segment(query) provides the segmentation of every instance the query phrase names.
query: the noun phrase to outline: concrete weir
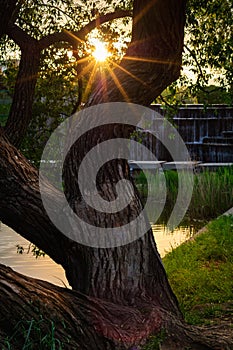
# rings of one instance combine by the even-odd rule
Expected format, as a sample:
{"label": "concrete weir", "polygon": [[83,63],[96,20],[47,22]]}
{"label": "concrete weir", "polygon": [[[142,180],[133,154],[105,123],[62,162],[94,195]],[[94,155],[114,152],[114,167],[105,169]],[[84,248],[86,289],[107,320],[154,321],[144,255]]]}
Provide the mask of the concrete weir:
{"label": "concrete weir", "polygon": [[207,170],[212,170],[214,171],[222,167],[233,167],[233,163],[203,163],[199,161],[176,161],[172,162],[160,161],[147,161],[129,160],[128,162],[130,169],[131,172],[135,171],[144,170],[148,170],[157,172],[161,170],[171,170],[184,171],[182,170],[188,171],[199,172]]}
{"label": "concrete weir", "polygon": [[[186,105],[180,107],[174,114],[172,118],[174,124],[185,143],[189,151],[190,155],[192,161],[198,161],[212,163],[233,163],[233,107],[222,105],[213,105],[209,106],[197,105]],[[163,120],[155,118],[149,130],[141,133],[142,144],[152,151],[158,160],[173,161],[169,153],[160,141],[157,140],[149,131],[161,130],[163,127]],[[136,149],[131,150],[131,159],[150,160],[148,159],[144,159],[143,155]],[[167,112],[159,105],[151,105],[151,109],[156,111],[165,116]]]}

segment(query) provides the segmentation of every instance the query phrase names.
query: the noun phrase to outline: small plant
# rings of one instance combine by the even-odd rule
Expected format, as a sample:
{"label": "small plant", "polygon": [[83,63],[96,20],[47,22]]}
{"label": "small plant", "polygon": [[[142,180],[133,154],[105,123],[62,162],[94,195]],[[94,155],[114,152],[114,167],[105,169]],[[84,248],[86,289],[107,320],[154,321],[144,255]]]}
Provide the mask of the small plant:
{"label": "small plant", "polygon": [[148,341],[146,345],[143,348],[143,350],[159,350],[160,348],[160,346],[164,341],[166,337],[166,333],[164,329],[162,329],[160,333],[159,333],[155,336],[151,336]]}
{"label": "small plant", "polygon": [[13,330],[12,336],[5,339],[5,349],[9,350],[14,349],[16,343],[23,350],[31,350],[35,349],[42,350],[61,350],[65,348],[59,339],[56,338],[55,333],[55,323],[51,320],[45,320],[42,316],[37,320],[33,319],[27,320],[22,319],[21,321],[17,323]]}
{"label": "small plant", "polygon": [[26,249],[21,245],[17,244],[16,246],[18,255],[19,254],[24,254],[26,250],[26,254],[32,253],[33,257],[34,255],[36,259],[39,257],[44,257],[46,254],[35,245],[31,243],[30,243],[27,248],[28,249]]}

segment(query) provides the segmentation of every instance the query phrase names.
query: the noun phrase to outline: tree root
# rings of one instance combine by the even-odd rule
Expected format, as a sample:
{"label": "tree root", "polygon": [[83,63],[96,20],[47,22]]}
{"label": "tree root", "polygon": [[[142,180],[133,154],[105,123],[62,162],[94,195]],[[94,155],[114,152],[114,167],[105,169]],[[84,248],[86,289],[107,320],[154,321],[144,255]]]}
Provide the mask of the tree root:
{"label": "tree root", "polygon": [[[39,324],[40,331],[48,335],[52,324],[54,328],[54,336],[57,342],[62,343],[65,349],[99,350],[110,349],[125,350],[134,348],[141,349],[149,337],[157,334],[164,328],[166,335],[161,350],[186,349],[208,350],[213,349],[233,349],[233,335],[215,327],[196,327],[188,325],[182,320],[155,305],[154,303],[142,301],[140,305],[134,306],[117,305],[103,300],[88,297],[80,293],[67,289],[58,287],[49,283],[24,276],[3,265],[0,265],[0,341],[1,349],[6,349],[6,339],[11,340],[14,349],[21,349],[25,342],[22,332],[17,332],[17,328],[22,329],[18,326],[23,324],[24,330],[28,332],[29,325]],[[35,331],[31,331],[31,336],[36,338]]]}

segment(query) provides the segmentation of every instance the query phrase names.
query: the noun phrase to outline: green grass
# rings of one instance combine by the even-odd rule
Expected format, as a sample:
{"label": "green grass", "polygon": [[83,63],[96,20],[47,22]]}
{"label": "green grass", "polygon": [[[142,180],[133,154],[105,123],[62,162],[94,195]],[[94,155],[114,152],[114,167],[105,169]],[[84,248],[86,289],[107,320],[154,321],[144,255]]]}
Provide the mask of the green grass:
{"label": "green grass", "polygon": [[173,290],[178,299],[181,308],[187,321],[194,324],[199,324],[211,321],[212,317],[218,317],[226,312],[233,313],[233,216],[223,216],[209,224],[207,231],[199,235],[192,241],[186,242],[165,256],[163,260],[168,277]]}

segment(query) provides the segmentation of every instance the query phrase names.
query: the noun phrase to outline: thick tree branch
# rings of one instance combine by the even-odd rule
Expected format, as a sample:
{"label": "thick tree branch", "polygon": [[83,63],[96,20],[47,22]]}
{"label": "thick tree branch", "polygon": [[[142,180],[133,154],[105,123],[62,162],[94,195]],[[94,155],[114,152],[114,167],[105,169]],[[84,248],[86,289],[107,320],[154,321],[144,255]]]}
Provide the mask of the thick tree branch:
{"label": "thick tree branch", "polygon": [[[78,250],[79,246],[62,234],[52,223],[47,215],[42,202],[39,186],[38,175],[38,170],[33,167],[19,151],[8,142],[2,131],[0,133],[0,220],[11,227],[22,236],[36,245],[52,258],[56,262],[62,265],[66,272],[73,271],[71,267],[75,260],[77,265],[77,270],[67,275],[70,285],[77,289],[80,288],[81,280],[79,276],[79,267],[82,263],[82,257]],[[60,196],[60,192],[47,183],[47,192],[54,205],[54,211],[59,215],[58,211]],[[69,224],[67,221],[67,229],[69,229]]]}
{"label": "thick tree branch", "polygon": [[42,51],[42,49],[44,49],[57,42],[69,42],[72,46],[74,45],[76,46],[85,39],[86,35],[92,31],[94,29],[99,27],[100,25],[113,20],[116,19],[121,18],[128,17],[132,15],[131,11],[121,10],[106,14],[105,15],[101,15],[94,20],[93,20],[86,25],[84,27],[77,31],[68,31],[64,30],[63,32],[59,32],[48,35],[39,40],[39,45]]}
{"label": "thick tree branch", "polygon": [[7,28],[9,23],[14,15],[17,8],[17,4],[18,0],[0,0],[0,19],[1,17],[0,26],[0,37],[4,34],[6,34]]}
{"label": "thick tree branch", "polygon": [[37,75],[39,70],[40,58],[40,50],[38,46],[38,41],[32,37],[23,30],[14,24],[10,24],[7,29],[7,35],[21,48],[21,56],[14,91],[13,98],[9,114],[5,128],[5,131],[12,144],[19,146],[25,134],[31,119],[35,88],[37,80]]}
{"label": "thick tree branch", "polygon": [[132,15],[131,11],[124,10],[121,10],[103,15],[98,16],[95,20],[93,20],[79,30],[75,31],[71,31],[65,30],[61,32],[56,32],[43,37],[39,40],[34,39],[33,37],[15,24],[11,23],[8,27],[5,27],[5,31],[4,33],[8,34],[11,39],[21,48],[32,43],[33,42],[37,43],[38,50],[41,51],[58,42],[67,42],[73,45],[77,46],[79,42],[84,40],[87,34],[94,29],[99,27],[100,25],[119,18],[129,17]]}
{"label": "thick tree branch", "polygon": [[26,46],[34,45],[37,44],[38,46],[38,41],[35,39],[24,30],[22,29],[17,25],[13,23],[10,23],[7,28],[6,33],[9,37],[11,39],[22,49]]}
{"label": "thick tree branch", "polygon": [[26,132],[32,116],[32,109],[33,105],[35,88],[37,80],[37,75],[39,70],[40,58],[40,53],[38,49],[37,43],[32,39],[31,43],[26,44],[26,43],[20,45],[22,50],[21,57],[18,72],[15,85],[14,90],[13,98],[9,114],[5,128],[5,132],[10,140],[15,146],[19,146]]}

